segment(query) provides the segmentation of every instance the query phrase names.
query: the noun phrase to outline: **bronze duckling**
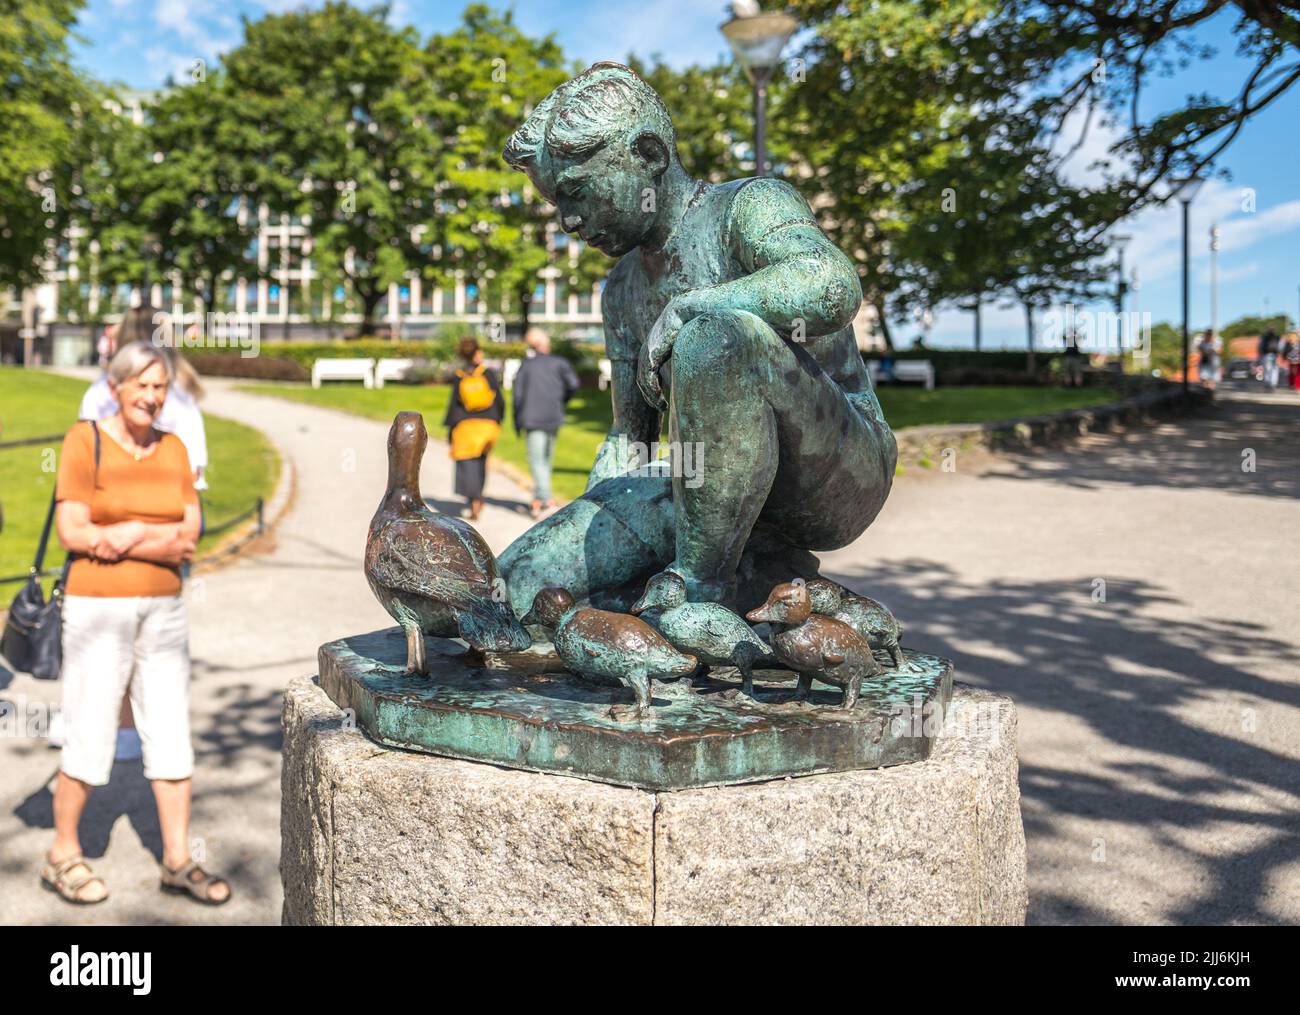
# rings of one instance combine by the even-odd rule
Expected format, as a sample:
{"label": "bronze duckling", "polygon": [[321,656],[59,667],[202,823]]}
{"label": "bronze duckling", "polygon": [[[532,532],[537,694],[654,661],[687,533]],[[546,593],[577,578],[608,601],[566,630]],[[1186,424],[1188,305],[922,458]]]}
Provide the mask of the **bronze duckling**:
{"label": "bronze duckling", "polygon": [[499,577],[496,562],[486,542],[469,523],[434,511],[424,501],[419,490],[419,469],[428,440],[423,418],[418,412],[399,412],[394,419],[388,439],[389,472],[387,490],[370,524],[365,553],[365,574],[377,599],[405,631],[407,642],[407,674],[429,675],[423,635],[460,637],[475,649],[495,651],[524,650],[532,640],[513,613],[504,581]]}
{"label": "bronze duckling", "polygon": [[684,578],[670,571],[664,571],[651,578],[641,598],[631,609],[632,613],[644,617],[677,648],[695,655],[706,666],[733,665],[742,675],[742,695],[753,698],[753,669],[756,664],[771,665],[776,661],[771,649],[737,613],[715,602],[687,602],[687,588]]}
{"label": "bronze duckling", "polygon": [[856,704],[864,678],[881,673],[866,638],[845,623],[813,612],[810,595],[804,582],[781,583],[774,587],[763,605],[749,612],[746,619],[755,623],[767,621],[775,626],[772,644],[776,658],[800,674],[796,698],[807,699],[814,678],[842,688],[844,693],[839,709],[850,710]]}
{"label": "bronze duckling", "polygon": [[[617,679],[631,688],[636,699],[632,717],[641,717],[651,708],[651,680],[684,676],[693,672],[698,664],[695,657],[681,652],[643,620],[628,615],[575,605],[572,595],[561,586],[546,586],[536,594],[531,610],[523,617],[523,623],[540,625],[551,632],[556,653],[568,669],[580,675]],[[624,709],[616,706],[610,713],[616,718],[623,718]]]}
{"label": "bronze duckling", "polygon": [[907,661],[899,643],[901,635],[901,625],[885,606],[872,598],[852,593],[828,579],[820,578],[806,582],[814,612],[840,621],[850,626],[865,638],[873,650],[884,650],[888,653],[896,669],[905,667],[910,670],[917,668]]}

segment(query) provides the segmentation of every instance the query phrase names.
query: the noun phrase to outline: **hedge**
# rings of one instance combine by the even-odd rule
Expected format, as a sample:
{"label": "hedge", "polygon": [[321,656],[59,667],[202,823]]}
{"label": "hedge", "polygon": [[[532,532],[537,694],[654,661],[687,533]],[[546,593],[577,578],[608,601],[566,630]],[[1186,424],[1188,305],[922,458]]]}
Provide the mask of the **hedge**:
{"label": "hedge", "polygon": [[[201,375],[300,381],[309,381],[314,360],[332,358],[410,358],[422,364],[412,379],[426,382],[449,376],[451,367],[456,364],[459,335],[419,341],[394,341],[372,338],[335,342],[264,342],[257,357],[243,358],[238,352],[186,351],[186,356]],[[1059,351],[1037,351],[1035,374],[1028,374],[1026,352],[934,349],[904,349],[891,353],[895,361],[929,359],[935,366],[937,382],[942,385],[985,384],[1038,384],[1059,372]],[[554,352],[570,360],[580,375],[594,378],[604,351],[602,346],[557,339],[552,342]],[[482,348],[489,359],[523,358],[527,352],[524,342],[484,343]],[[865,353],[867,359],[881,359],[882,352]]]}
{"label": "hedge", "polygon": [[[452,366],[457,362],[458,336],[420,341],[391,341],[369,338],[340,342],[263,342],[256,357],[243,357],[237,352],[186,350],[184,355],[201,375],[301,381],[310,380],[312,365],[316,360],[336,358],[413,359],[425,365],[420,375],[438,374]],[[554,352],[570,360],[580,374],[595,375],[598,371],[598,360],[603,354],[602,348],[563,340],[554,340],[551,345]],[[523,342],[486,343],[481,344],[488,359],[523,359],[528,349]]]}

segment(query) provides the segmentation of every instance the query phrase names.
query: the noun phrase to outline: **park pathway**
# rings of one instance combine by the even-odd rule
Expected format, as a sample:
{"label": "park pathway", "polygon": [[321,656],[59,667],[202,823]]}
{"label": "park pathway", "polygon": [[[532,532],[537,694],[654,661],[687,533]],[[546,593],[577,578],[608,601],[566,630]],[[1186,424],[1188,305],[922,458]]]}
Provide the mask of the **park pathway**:
{"label": "park pathway", "polygon": [[1293,543],[1300,512],[1300,401],[1290,395],[1227,394],[1205,415],[1082,442],[1067,450],[956,460],[956,470],[903,478],[870,531],[851,548],[824,556],[824,569],[889,604],[907,626],[904,642],[954,658],[959,679],[1011,695],[1019,711],[1022,804],[1028,848],[1031,923],[1300,923],[1300,574]]}
{"label": "park pathway", "polygon": [[[1299,404],[1287,397],[1228,396],[1208,415],[1114,437],[1093,437],[1068,449],[999,456],[959,455],[956,471],[910,473],[899,481],[879,520],[857,544],[825,556],[827,571],[888,602],[906,624],[905,643],[954,657],[961,679],[1010,694],[1019,705],[1022,797],[1029,851],[1030,919],[1035,922],[1300,922],[1300,638],[1300,580],[1291,552],[1300,497]],[[360,574],[364,531],[384,483],[386,426],[325,410],[232,391],[229,384],[212,381],[207,410],[260,427],[296,468],[296,495],[268,546],[190,583],[197,760],[194,830],[213,867],[231,875],[237,898],[213,911],[157,894],[152,856],[158,830],[139,763],[118,763],[110,786],[92,797],[84,844],[114,897],[92,910],[66,906],[37,886],[38,859],[50,836],[50,783],[58,757],[39,740],[0,741],[0,923],[279,922],[279,709],[287,678],[314,669],[318,643],[389,623]],[[497,551],[528,526],[523,493],[498,474],[491,477],[482,532]],[[57,688],[0,669],[0,694],[11,700],[52,700]],[[425,496],[444,498],[452,485],[443,446],[431,443],[423,473]],[[1253,452],[1254,472],[1242,471],[1243,452]]]}

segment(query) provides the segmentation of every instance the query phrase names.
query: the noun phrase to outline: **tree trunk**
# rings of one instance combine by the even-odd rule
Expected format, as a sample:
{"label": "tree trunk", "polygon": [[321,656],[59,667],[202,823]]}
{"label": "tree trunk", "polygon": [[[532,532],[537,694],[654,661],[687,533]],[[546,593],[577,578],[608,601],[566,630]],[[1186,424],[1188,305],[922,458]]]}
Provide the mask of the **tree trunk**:
{"label": "tree trunk", "polygon": [[876,312],[877,322],[881,336],[884,341],[886,349],[892,352],[895,348],[887,321],[884,306],[884,301],[880,300],[872,303]]}
{"label": "tree trunk", "polygon": [[981,328],[982,324],[981,316],[982,304],[982,293],[976,296],[973,308],[974,312],[974,350],[977,352],[981,351],[982,339],[982,332]]}
{"label": "tree trunk", "polygon": [[530,287],[529,289],[520,290],[519,295],[521,311],[522,334],[526,336],[530,325],[530,319],[531,305],[533,297],[533,291]]}
{"label": "tree trunk", "polygon": [[1032,379],[1036,374],[1036,357],[1033,312],[1033,308],[1030,302],[1023,299],[1022,303],[1025,314],[1027,333],[1027,371]]}
{"label": "tree trunk", "polygon": [[375,310],[382,297],[382,291],[370,287],[363,291],[358,287],[357,291],[363,303],[363,315],[359,333],[355,337],[360,338],[370,333],[373,329],[373,320]]}

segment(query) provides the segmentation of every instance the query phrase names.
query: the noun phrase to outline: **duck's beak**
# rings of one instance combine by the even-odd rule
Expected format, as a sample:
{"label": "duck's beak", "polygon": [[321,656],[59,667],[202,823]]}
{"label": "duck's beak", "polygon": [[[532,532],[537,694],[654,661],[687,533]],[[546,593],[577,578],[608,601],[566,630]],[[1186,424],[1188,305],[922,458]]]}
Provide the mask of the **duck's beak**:
{"label": "duck's beak", "polygon": [[749,611],[746,615],[746,619],[752,623],[772,622],[773,618],[771,614],[771,603],[765,603],[764,605]]}
{"label": "duck's beak", "polygon": [[527,626],[541,626],[541,621],[536,616],[536,610],[530,609],[520,620],[520,624]]}
{"label": "duck's beak", "polygon": [[649,602],[649,593],[642,596],[639,600],[630,607],[631,614],[639,616],[653,604]]}

